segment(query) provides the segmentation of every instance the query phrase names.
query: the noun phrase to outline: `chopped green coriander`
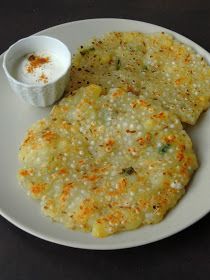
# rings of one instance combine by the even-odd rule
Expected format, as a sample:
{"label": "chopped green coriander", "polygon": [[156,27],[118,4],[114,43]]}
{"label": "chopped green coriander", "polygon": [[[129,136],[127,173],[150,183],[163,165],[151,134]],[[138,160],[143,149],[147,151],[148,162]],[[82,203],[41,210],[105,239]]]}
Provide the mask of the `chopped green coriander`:
{"label": "chopped green coriander", "polygon": [[171,145],[169,144],[163,144],[159,149],[158,147],[158,152],[161,154],[165,154],[169,149]]}
{"label": "chopped green coriander", "polygon": [[116,70],[119,70],[121,67],[121,63],[120,59],[117,59],[116,66]]}
{"label": "chopped green coriander", "polygon": [[143,65],[143,71],[147,71],[148,69],[147,65]]}
{"label": "chopped green coriander", "polygon": [[96,49],[94,47],[90,47],[90,48],[82,50],[81,52],[80,50],[80,54],[83,56],[90,52],[90,51],[94,51]]}
{"label": "chopped green coriander", "polygon": [[122,174],[131,175],[134,173],[136,173],[136,172],[133,167],[129,167],[127,168],[123,168],[122,170]]}

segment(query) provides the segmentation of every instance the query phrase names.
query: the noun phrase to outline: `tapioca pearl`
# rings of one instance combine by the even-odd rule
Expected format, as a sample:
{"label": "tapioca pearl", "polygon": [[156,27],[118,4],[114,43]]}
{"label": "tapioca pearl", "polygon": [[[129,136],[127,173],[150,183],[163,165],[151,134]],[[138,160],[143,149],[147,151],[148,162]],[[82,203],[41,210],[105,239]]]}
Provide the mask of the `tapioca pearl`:
{"label": "tapioca pearl", "polygon": [[179,190],[183,188],[183,185],[179,182],[175,181],[173,182],[172,182],[170,186],[171,186],[171,188]]}

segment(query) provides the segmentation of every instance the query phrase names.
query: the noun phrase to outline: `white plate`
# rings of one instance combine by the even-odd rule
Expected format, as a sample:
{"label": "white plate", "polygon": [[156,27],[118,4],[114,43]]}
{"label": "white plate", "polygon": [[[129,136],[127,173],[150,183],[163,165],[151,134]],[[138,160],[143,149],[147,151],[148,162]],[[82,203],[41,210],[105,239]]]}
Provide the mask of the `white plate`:
{"label": "white plate", "polygon": [[[9,87],[1,65],[0,70],[0,109],[0,176],[1,180],[0,184],[0,207],[1,215],[18,227],[29,233],[46,240],[63,245],[74,247],[90,249],[117,249],[137,246],[153,242],[164,238],[180,231],[197,221],[210,211],[210,141],[210,110],[202,115],[201,119],[198,124],[189,131],[193,141],[200,163],[200,167],[190,184],[189,191],[178,204],[166,217],[162,222],[156,225],[146,226],[136,230],[119,234],[103,239],[99,239],[93,238],[90,234],[73,231],[66,229],[61,225],[56,223],[52,223],[49,219],[41,215],[39,203],[28,198],[25,192],[19,188],[16,177],[18,165],[17,157],[18,147],[28,127],[35,121],[47,115],[50,109],[40,109],[29,106],[24,103],[16,97]],[[176,33],[161,27],[146,23],[135,21],[120,19],[93,19],[68,23],[50,28],[39,33],[40,34],[52,36],[62,40],[70,49],[72,53],[84,42],[94,36],[98,36],[110,31],[129,31],[152,32],[164,31],[173,34],[176,38],[192,47],[210,62],[210,55],[206,51],[190,40]],[[0,65],[3,57],[1,54],[0,59]]]}

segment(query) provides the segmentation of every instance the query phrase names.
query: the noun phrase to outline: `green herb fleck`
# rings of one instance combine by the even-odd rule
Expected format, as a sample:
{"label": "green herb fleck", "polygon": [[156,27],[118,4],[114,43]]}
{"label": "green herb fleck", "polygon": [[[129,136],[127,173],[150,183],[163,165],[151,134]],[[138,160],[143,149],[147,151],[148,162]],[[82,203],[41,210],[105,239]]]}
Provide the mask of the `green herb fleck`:
{"label": "green herb fleck", "polygon": [[143,71],[147,71],[148,69],[147,65],[143,65]]}
{"label": "green herb fleck", "polygon": [[165,154],[169,149],[171,145],[169,144],[163,144],[158,150],[159,153],[161,154]]}
{"label": "green herb fleck", "polygon": [[94,47],[90,47],[90,48],[82,50],[81,52],[80,50],[80,54],[83,56],[89,53],[90,52],[95,50],[95,48]]}
{"label": "green herb fleck", "polygon": [[133,167],[127,167],[129,168],[124,168],[122,169],[122,173],[120,174],[132,175],[133,173],[137,173],[136,172]]}
{"label": "green herb fleck", "polygon": [[117,59],[116,66],[116,70],[119,70],[121,67],[121,63],[120,59]]}

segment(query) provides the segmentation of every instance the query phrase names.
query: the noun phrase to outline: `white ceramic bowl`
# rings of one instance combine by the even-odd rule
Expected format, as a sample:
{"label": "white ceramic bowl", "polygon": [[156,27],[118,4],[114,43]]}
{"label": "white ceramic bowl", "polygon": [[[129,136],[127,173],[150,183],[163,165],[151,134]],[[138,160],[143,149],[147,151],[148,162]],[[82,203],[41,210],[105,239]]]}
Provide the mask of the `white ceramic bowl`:
{"label": "white ceramic bowl", "polygon": [[[28,103],[35,106],[43,107],[51,105],[56,101],[61,98],[68,83],[69,79],[69,73],[71,62],[71,55],[69,50],[66,45],[57,39],[51,37],[45,36],[31,36],[26,38],[19,40],[8,49],[4,56],[3,63],[3,68],[5,72],[11,87],[15,93]],[[36,52],[41,52],[46,51],[55,54],[59,59],[62,63],[63,70],[58,77],[50,82],[45,84],[29,84],[19,81],[14,77],[13,72],[13,68],[19,59],[25,55]]]}

